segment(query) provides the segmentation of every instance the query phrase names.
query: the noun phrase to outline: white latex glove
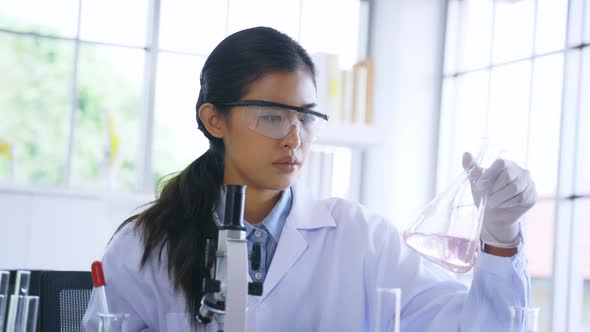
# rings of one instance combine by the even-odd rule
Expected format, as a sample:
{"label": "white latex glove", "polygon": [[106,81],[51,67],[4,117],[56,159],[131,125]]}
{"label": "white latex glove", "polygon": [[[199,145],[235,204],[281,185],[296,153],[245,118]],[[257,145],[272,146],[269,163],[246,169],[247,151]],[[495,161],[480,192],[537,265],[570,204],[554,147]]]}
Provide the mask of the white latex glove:
{"label": "white latex glove", "polygon": [[496,159],[489,168],[485,169],[474,163],[473,156],[467,152],[463,156],[463,166],[466,170],[473,166],[474,170],[470,174],[470,178],[472,193],[475,204],[479,206],[482,197],[486,192],[488,196],[481,233],[481,239],[484,243],[501,248],[514,248],[518,246],[519,218],[536,203],[536,190],[535,185],[528,171],[518,166],[515,162],[502,159]]}

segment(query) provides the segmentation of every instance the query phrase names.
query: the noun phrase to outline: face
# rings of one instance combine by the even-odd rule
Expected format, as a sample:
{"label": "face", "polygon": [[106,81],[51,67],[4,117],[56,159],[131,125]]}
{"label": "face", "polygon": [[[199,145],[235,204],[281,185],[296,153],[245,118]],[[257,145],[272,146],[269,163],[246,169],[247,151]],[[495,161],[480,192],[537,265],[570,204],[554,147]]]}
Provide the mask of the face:
{"label": "face", "polygon": [[[227,120],[227,129],[223,138],[226,150],[225,163],[225,182],[233,184],[246,184],[250,189],[261,190],[282,190],[288,188],[295,182],[308,155],[311,143],[301,141],[301,131],[294,127],[285,137],[278,139],[266,137],[249,128],[244,120],[244,107],[232,107]],[[310,73],[303,71],[294,72],[279,72],[267,74],[251,84],[248,93],[240,99],[244,100],[262,100],[295,106],[306,107],[316,103],[316,90]]]}

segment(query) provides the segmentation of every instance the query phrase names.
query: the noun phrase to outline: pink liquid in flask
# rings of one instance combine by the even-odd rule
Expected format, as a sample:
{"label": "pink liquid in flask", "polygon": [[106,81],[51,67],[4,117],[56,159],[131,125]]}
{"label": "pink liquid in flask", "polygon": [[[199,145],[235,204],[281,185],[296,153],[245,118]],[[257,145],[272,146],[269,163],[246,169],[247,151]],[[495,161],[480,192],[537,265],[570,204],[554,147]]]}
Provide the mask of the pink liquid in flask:
{"label": "pink liquid in flask", "polygon": [[408,245],[422,255],[434,262],[454,272],[460,273],[464,273],[468,271],[474,266],[475,262],[476,250],[478,242],[465,238],[439,234],[425,234],[421,233],[405,232],[403,237]]}

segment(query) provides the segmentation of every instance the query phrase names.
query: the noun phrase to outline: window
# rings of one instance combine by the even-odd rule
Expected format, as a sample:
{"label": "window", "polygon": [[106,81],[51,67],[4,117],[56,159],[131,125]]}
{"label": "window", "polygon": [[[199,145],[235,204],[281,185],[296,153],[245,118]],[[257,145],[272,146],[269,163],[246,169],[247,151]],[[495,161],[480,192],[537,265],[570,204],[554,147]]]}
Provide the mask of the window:
{"label": "window", "polygon": [[[590,91],[590,0],[529,0],[511,1],[489,0],[449,0],[448,5],[437,181],[438,190],[442,190],[461,170],[460,162],[463,151],[473,150],[480,137],[487,136],[492,143],[508,151],[507,157],[516,161],[530,170],[536,183],[539,196],[537,205],[523,218],[527,237],[526,247],[532,284],[532,305],[541,307],[540,331],[562,330],[565,326],[571,331],[590,328],[590,268],[589,249],[583,245],[575,230],[583,230],[584,240],[590,235],[588,204],[590,200],[589,151],[590,98],[582,91]],[[566,283],[555,284],[555,280],[582,280],[584,298],[571,294],[578,289]],[[554,270],[554,266],[567,266],[570,255],[574,264],[581,262],[581,268]],[[566,236],[558,236],[554,229],[566,225]],[[554,308],[568,300],[568,309]],[[575,213],[563,213],[573,205]]]}
{"label": "window", "polygon": [[74,46],[70,43],[59,40],[7,34],[0,34],[1,49],[6,50],[0,60],[0,91],[0,108],[3,114],[0,123],[0,138],[11,150],[10,160],[6,155],[0,156],[0,181],[9,182],[16,181],[44,185],[59,185],[65,182],[65,171],[69,133],[69,111],[71,104],[72,69]]}
{"label": "window", "polygon": [[138,126],[142,96],[145,28],[147,12],[145,1],[128,2],[116,6],[117,11],[112,10],[114,2],[61,0],[56,2],[10,1],[4,5],[0,18],[0,42],[5,50],[1,65],[3,74],[1,80],[3,94],[0,107],[8,111],[0,126],[0,138],[12,152],[0,160],[0,181],[40,185],[86,187],[111,187],[127,190],[135,189],[138,153],[140,148]]}
{"label": "window", "polygon": [[137,180],[136,174],[139,149],[139,127],[144,59],[144,51],[132,48],[86,44],[80,46],[78,66],[78,110],[75,117],[74,141],[72,155],[71,181],[73,186],[84,187],[103,186],[114,189],[135,189]]}
{"label": "window", "polygon": [[[208,142],[197,129],[194,106],[199,92],[199,74],[206,57],[224,37],[238,30],[254,26],[267,25],[281,30],[302,43],[310,53],[325,52],[338,54],[344,64],[351,66],[357,59],[360,4],[359,0],[291,0],[279,2],[267,0],[246,1],[242,0],[211,1],[201,0],[132,0],[121,3],[116,1],[66,0],[43,2],[28,0],[8,0],[0,14],[0,45],[5,52],[0,60],[0,91],[0,109],[7,111],[0,122],[0,183],[9,183],[77,188],[107,188],[126,191],[150,191],[161,177],[181,170],[208,148]],[[325,26],[325,13],[336,10],[342,14],[331,18],[329,27]]]}

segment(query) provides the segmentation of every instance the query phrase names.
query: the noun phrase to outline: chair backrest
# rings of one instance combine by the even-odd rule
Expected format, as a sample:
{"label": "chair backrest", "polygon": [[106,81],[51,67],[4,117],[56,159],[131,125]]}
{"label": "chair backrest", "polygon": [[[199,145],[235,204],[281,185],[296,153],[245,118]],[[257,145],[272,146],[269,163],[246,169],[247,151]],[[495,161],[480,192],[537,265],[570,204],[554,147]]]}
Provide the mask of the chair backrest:
{"label": "chair backrest", "polygon": [[87,272],[59,271],[42,271],[39,277],[40,303],[40,318],[39,316],[40,327],[39,332],[83,332],[81,323],[88,304],[93,287],[91,273]]}

